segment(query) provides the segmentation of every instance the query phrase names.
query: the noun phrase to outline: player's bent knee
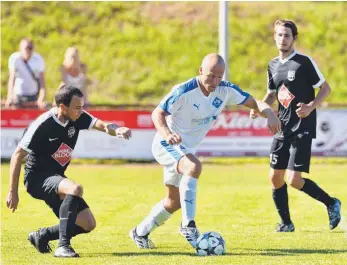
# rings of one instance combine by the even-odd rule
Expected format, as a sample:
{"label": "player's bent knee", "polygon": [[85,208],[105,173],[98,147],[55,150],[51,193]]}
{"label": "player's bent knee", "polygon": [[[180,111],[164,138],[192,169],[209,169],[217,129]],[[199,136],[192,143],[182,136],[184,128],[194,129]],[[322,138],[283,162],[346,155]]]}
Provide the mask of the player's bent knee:
{"label": "player's bent knee", "polygon": [[189,165],[189,173],[187,173],[193,177],[198,178],[200,175],[202,170],[202,166],[200,161],[195,161]]}
{"label": "player's bent knee", "polygon": [[96,228],[96,222],[95,218],[91,218],[93,219],[89,220],[88,225],[85,230],[88,232],[90,232]]}
{"label": "player's bent knee", "polygon": [[83,193],[83,186],[79,184],[75,184],[71,187],[70,191],[70,194],[76,196],[82,197]]}

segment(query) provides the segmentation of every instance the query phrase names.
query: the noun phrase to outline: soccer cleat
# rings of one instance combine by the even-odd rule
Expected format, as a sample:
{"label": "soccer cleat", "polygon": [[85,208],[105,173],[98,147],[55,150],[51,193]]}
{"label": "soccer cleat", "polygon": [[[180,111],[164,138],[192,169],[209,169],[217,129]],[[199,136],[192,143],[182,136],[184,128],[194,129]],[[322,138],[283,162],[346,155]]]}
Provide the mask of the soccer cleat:
{"label": "soccer cleat", "polygon": [[41,229],[40,229],[37,231],[29,233],[28,238],[27,238],[34,247],[41,253],[48,253],[52,252],[52,250],[49,244],[49,241],[43,238],[43,237],[41,233]]}
{"label": "soccer cleat", "polygon": [[275,232],[294,232],[295,230],[294,224],[293,223],[287,224],[281,223],[279,224],[278,224],[275,230]]}
{"label": "soccer cleat", "polygon": [[341,213],[340,215],[341,207],[341,202],[337,198],[333,198],[335,202],[331,205],[327,207],[329,218],[329,226],[331,230],[335,228],[336,228],[339,223],[341,219]]}
{"label": "soccer cleat", "polygon": [[197,238],[201,235],[196,227],[195,221],[191,220],[188,224],[187,227],[182,227],[182,224],[179,231],[181,235],[185,237],[189,244],[194,248],[196,248],[196,244]]}
{"label": "soccer cleat", "polygon": [[61,246],[56,249],[54,255],[54,257],[67,258],[72,258],[79,257],[79,254],[75,252],[75,250],[69,245],[67,246]]}
{"label": "soccer cleat", "polygon": [[137,235],[136,228],[136,227],[129,231],[129,236],[136,244],[138,248],[143,249],[151,249],[155,248],[155,246],[151,240],[148,238],[149,234],[145,235],[146,236],[141,236]]}

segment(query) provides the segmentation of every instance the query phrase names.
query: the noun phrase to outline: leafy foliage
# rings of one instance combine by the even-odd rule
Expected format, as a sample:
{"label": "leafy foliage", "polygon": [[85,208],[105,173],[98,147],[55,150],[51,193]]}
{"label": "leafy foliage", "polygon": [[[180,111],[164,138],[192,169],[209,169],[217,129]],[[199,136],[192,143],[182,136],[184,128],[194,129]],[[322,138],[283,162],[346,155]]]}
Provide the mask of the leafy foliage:
{"label": "leafy foliage", "polygon": [[[157,103],[163,95],[167,93],[172,86],[196,75],[202,58],[206,54],[218,50],[218,2],[56,2],[1,2],[2,25],[1,74],[1,96],[6,96],[8,78],[7,59],[11,53],[17,50],[19,41],[23,36],[29,36],[34,39],[36,50],[44,57],[46,64],[46,80],[48,91],[48,99],[53,97],[55,91],[60,82],[60,74],[58,70],[63,60],[65,50],[72,45],[76,45],[80,51],[82,59],[88,66],[88,73],[91,83],[89,87],[91,102],[101,104],[140,103]],[[306,53],[315,59],[334,91],[327,101],[337,103],[346,102],[347,96],[346,73],[347,55],[346,57],[347,37],[345,30],[346,23],[344,15],[347,10],[347,2],[234,2],[229,4],[229,79],[257,97],[262,97],[266,90],[266,68],[268,61],[278,55],[272,37],[272,25],[277,18],[292,18],[298,23],[299,31],[298,50]]]}

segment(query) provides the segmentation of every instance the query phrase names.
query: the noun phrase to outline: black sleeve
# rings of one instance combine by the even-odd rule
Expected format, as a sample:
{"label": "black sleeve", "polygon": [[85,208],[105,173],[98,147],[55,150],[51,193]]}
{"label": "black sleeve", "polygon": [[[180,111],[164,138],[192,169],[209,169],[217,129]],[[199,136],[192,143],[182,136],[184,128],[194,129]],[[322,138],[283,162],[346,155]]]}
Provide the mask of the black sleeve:
{"label": "black sleeve", "polygon": [[305,66],[305,75],[307,76],[310,86],[311,84],[313,88],[316,88],[320,86],[325,80],[324,76],[323,75],[320,71],[317,65],[311,58],[307,58],[307,60]]}
{"label": "black sleeve", "polygon": [[93,116],[87,112],[85,111],[83,111],[83,112],[78,120],[76,120],[76,127],[81,130],[87,129],[91,129],[94,125],[97,119]]}
{"label": "black sleeve", "polygon": [[270,68],[268,65],[267,74],[267,80],[268,84],[267,86],[268,90],[272,90],[270,91],[276,90],[276,87],[273,80],[273,76],[270,70]]}

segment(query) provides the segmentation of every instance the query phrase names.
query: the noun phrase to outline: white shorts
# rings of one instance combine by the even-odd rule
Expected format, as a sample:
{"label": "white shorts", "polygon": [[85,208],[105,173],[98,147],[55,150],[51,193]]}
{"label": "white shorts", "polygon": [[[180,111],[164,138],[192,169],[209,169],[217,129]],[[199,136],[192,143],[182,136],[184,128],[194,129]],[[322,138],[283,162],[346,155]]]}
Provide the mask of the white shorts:
{"label": "white shorts", "polygon": [[158,163],[164,166],[164,184],[174,185],[175,187],[179,187],[180,181],[183,175],[178,173],[177,168],[178,163],[181,158],[188,153],[195,154],[196,149],[188,149],[181,145],[171,145],[167,144],[165,140],[157,133],[154,138],[152,145],[152,152],[154,157]]}

